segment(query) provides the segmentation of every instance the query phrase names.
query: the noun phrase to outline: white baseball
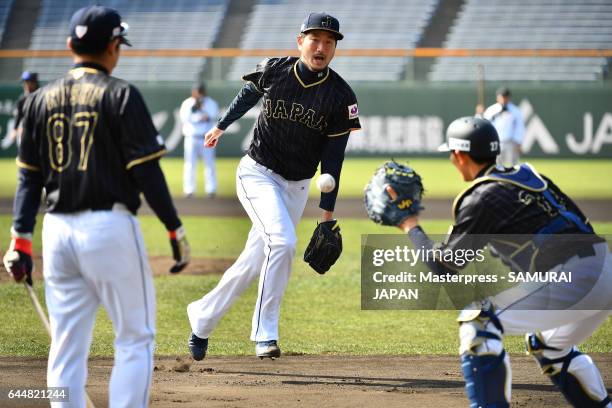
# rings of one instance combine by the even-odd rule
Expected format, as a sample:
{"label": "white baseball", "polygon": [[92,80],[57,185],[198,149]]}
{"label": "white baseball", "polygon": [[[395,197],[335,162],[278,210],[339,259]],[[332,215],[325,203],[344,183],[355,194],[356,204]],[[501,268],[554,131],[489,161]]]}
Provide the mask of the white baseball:
{"label": "white baseball", "polygon": [[336,185],[336,182],[333,176],[327,173],[323,174],[322,174],[317,178],[316,183],[318,188],[321,192],[326,193],[333,191]]}

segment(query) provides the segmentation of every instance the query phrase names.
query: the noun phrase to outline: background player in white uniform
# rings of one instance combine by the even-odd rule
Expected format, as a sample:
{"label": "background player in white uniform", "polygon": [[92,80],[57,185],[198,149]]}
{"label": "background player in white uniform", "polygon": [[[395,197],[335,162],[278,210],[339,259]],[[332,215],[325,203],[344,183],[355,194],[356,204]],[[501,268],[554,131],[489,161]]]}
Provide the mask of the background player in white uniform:
{"label": "background player in white uniform", "polygon": [[237,298],[255,278],[259,277],[258,295],[252,322],[251,340],[256,342],[256,356],[263,357],[280,357],[278,325],[281,301],[289,278],[296,247],[296,227],[306,204],[310,180],[321,162],[321,173],[329,173],[337,180],[336,187],[332,192],[321,194],[322,223],[336,224],[333,213],[346,144],[351,130],[360,128],[356,97],[346,82],[328,66],[334,55],[337,41],[342,39],[338,19],[323,13],[312,13],[305,19],[297,40],[301,58],[272,58],[264,60],[255,71],[243,77],[248,83],[243,87],[218,125],[206,135],[207,146],[215,146],[224,130],[263,98],[263,107],[256,124],[253,140],[246,155],[239,164],[236,179],[238,196],[253,224],[244,249],[236,262],[226,271],[218,285],[201,299],[191,303],[187,309],[192,330],[189,345],[193,358],[199,360],[205,357],[209,337],[218,322]]}
{"label": "background player in white uniform", "polygon": [[138,90],[126,82],[110,76],[119,58],[121,44],[127,44],[127,27],[115,10],[97,5],[79,9],[72,17],[68,42],[76,65],[69,73],[32,94],[25,102],[22,141],[18,152],[19,182],[15,198],[11,245],[4,259],[5,266],[17,281],[31,280],[32,260],[32,236],[43,188],[45,192],[46,213],[43,223],[43,272],[52,338],[48,361],[47,380],[48,387],[68,387],[70,403],[52,402],[53,407],[85,408],[85,390],[88,356],[97,309],[103,304],[115,330],[115,362],[110,380],[109,407],[135,408],[147,406],[152,375],[155,328],[155,295],[152,277],[136,214],[142,194],[168,230],[176,262],[170,272],[179,272],[188,262],[189,250],[182,226],[172,202],[158,159],[165,151],[163,140],[154,127],[148,110]]}
{"label": "background player in white uniform", "polygon": [[525,130],[524,120],[522,114],[517,106],[511,102],[511,90],[503,86],[496,91],[496,103],[488,107],[483,113],[483,117],[492,122],[497,131],[500,141],[500,153],[497,160],[498,164],[509,166],[513,166],[519,163],[520,160],[521,146],[523,142]]}
{"label": "background player in white uniform", "polygon": [[195,193],[197,182],[196,172],[199,158],[203,158],[204,166],[205,193],[211,198],[215,196],[217,189],[217,183],[215,161],[215,147],[204,147],[204,135],[215,125],[219,112],[218,103],[206,95],[206,89],[204,84],[196,84],[192,89],[191,97],[187,98],[181,105],[179,113],[183,125],[182,129],[184,136],[184,167],[183,192],[189,198]]}

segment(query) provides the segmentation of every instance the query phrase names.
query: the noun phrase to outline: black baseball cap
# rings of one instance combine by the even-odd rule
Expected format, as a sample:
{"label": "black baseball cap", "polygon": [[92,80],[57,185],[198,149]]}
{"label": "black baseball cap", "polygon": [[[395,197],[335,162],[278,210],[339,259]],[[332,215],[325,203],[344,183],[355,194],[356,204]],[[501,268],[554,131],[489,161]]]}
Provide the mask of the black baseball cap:
{"label": "black baseball cap", "polygon": [[337,40],[341,40],[345,37],[340,32],[339,23],[338,19],[324,12],[319,13],[310,13],[303,22],[301,26],[300,33],[306,33],[313,30],[324,30],[333,33]]}
{"label": "black baseball cap", "polygon": [[203,94],[206,92],[206,88],[205,83],[201,82],[195,82],[197,83],[193,83],[191,89],[193,91],[197,91]]}
{"label": "black baseball cap", "polygon": [[131,46],[130,42],[124,37],[127,35],[129,27],[126,23],[122,22],[119,13],[114,9],[102,6],[94,5],[79,9],[73,15],[70,22],[70,36],[74,50],[80,53],[97,53],[103,51],[110,41],[116,38],[120,38],[120,43]]}
{"label": "black baseball cap", "polygon": [[27,70],[23,72],[21,76],[21,81],[29,81],[38,82],[38,73],[29,71],[27,71]]}
{"label": "black baseball cap", "polygon": [[480,159],[494,159],[500,152],[499,139],[498,134],[494,126],[488,120],[478,117],[473,117],[469,116],[456,119],[448,127],[446,133],[446,142],[438,147],[438,151],[443,152],[454,151],[456,150],[469,153],[472,157]]}
{"label": "black baseball cap", "polygon": [[496,90],[496,95],[500,95],[505,97],[509,97],[511,96],[511,92],[509,88],[507,87],[501,87]]}

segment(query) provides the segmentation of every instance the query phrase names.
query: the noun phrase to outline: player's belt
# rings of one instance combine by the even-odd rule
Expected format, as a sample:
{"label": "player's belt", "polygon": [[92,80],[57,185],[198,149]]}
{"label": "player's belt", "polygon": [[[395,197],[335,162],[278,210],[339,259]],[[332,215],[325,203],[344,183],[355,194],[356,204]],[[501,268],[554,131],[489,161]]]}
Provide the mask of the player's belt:
{"label": "player's belt", "polygon": [[584,236],[572,235],[573,240],[569,240],[558,243],[548,250],[544,249],[537,257],[536,262],[539,270],[548,270],[552,267],[558,264],[564,264],[570,259],[575,256],[579,258],[583,258],[595,256],[595,252],[594,245],[601,242],[606,242],[596,235],[590,235],[584,234]]}
{"label": "player's belt", "polygon": [[97,205],[91,208],[92,211],[111,211],[120,212],[131,213],[125,204],[121,203],[107,203],[105,204]]}
{"label": "player's belt", "polygon": [[190,135],[187,135],[185,136],[190,137],[198,139],[204,139],[205,135],[203,134],[194,134]]}
{"label": "player's belt", "polygon": [[553,235],[545,235],[543,239],[537,236],[533,239],[526,242],[518,249],[506,247],[502,248],[504,245],[503,241],[494,243],[495,248],[506,255],[512,264],[528,270],[546,271],[558,265],[563,265],[570,259],[575,256],[582,258],[590,257],[595,255],[594,245],[606,241],[594,234],[584,234],[573,232],[568,235],[563,234]]}
{"label": "player's belt", "polygon": [[268,173],[276,173],[271,169],[265,166],[254,159],[249,155],[248,154],[243,157],[243,160],[247,163],[264,171]]}
{"label": "player's belt", "polygon": [[600,241],[592,241],[590,242],[583,242],[575,245],[571,247],[569,259],[573,256],[577,256],[580,258],[590,257],[595,255],[595,251],[593,245]]}

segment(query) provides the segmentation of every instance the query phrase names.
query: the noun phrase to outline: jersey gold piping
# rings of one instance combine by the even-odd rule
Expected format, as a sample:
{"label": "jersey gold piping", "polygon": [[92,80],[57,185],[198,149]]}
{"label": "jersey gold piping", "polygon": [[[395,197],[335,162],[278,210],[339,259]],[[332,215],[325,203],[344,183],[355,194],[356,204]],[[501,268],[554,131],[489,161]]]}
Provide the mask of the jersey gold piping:
{"label": "jersey gold piping", "polygon": [[453,203],[452,207],[452,211],[453,219],[456,219],[456,212],[457,206],[463,197],[476,186],[483,182],[488,181],[506,182],[512,184],[513,184],[531,191],[538,192],[542,192],[548,188],[548,184],[530,164],[524,163],[526,165],[530,168],[536,177],[541,180],[543,184],[543,188],[530,188],[519,183],[515,182],[511,180],[506,180],[489,176],[496,166],[495,164],[491,165],[486,171],[484,175],[474,180],[468,187],[458,194]]}
{"label": "jersey gold piping", "polygon": [[351,128],[345,131],[340,133],[326,135],[329,137],[336,137],[344,135],[356,130],[360,130],[362,128]]}
{"label": "jersey gold piping", "polygon": [[293,67],[293,71],[295,76],[300,84],[305,88],[313,87],[322,83],[328,78],[329,74],[329,69],[327,66],[326,70],[326,74],[324,78],[314,83],[307,85],[302,81],[298,74],[297,69],[297,65],[299,61],[299,58],[296,62]]}
{"label": "jersey gold piping", "polygon": [[126,165],[126,170],[128,170],[135,166],[150,160],[163,156],[168,151],[165,149],[163,149],[159,151],[149,155],[133,160]]}
{"label": "jersey gold piping", "polygon": [[93,68],[85,67],[80,67],[69,70],[70,74],[72,75],[74,79],[78,79],[82,77],[85,73],[96,74],[100,73],[102,71]]}
{"label": "jersey gold piping", "polygon": [[30,165],[21,161],[17,158],[16,161],[16,165],[21,168],[28,170],[35,171],[40,171],[40,168],[35,166]]}

